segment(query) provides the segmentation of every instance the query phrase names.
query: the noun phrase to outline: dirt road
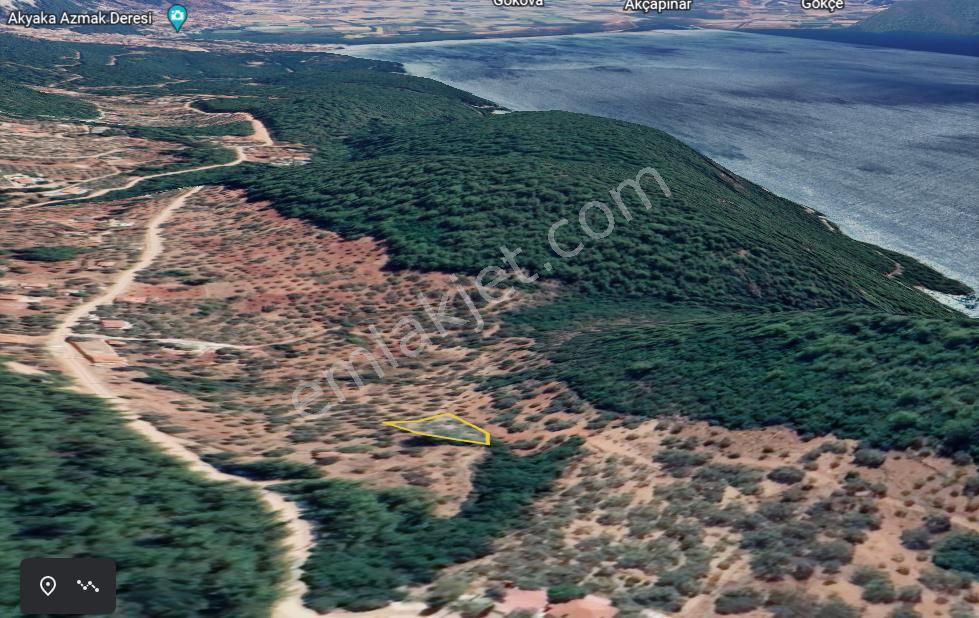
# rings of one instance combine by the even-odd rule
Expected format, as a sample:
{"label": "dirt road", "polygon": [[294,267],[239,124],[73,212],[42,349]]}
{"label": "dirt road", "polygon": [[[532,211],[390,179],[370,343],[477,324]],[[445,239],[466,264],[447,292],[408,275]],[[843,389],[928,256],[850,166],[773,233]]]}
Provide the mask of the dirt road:
{"label": "dirt road", "polygon": [[[162,177],[184,174],[218,168],[236,166],[246,161],[246,154],[243,146],[237,145],[232,147],[236,155],[234,160],[224,163],[207,165],[189,169],[166,172],[136,177],[122,185],[105,188],[77,198],[70,198],[55,200],[19,207],[10,207],[0,208],[0,212],[16,210],[25,210],[52,205],[72,202],[99,197],[114,191],[128,189],[146,180]],[[273,141],[267,129],[262,122],[250,114],[242,112],[240,113],[248,117],[254,131],[252,139],[263,145],[273,145]],[[202,114],[207,113],[194,109],[188,101],[186,108]]]}
{"label": "dirt road", "polygon": [[194,471],[211,480],[237,483],[251,487],[285,525],[286,536],[284,551],[289,574],[283,590],[283,595],[273,611],[273,618],[298,618],[317,616],[316,612],[302,606],[302,599],[307,587],[301,580],[302,569],[313,543],[313,532],[309,523],[301,519],[298,507],[262,484],[220,472],[205,462],[174,436],[163,433],[150,423],[141,419],[99,376],[94,369],[67,341],[75,324],[101,306],[110,304],[124,292],[139,272],[152,264],[162,251],[163,245],[159,229],[186,200],[200,191],[203,187],[196,187],[182,192],[148,222],[141,254],[137,262],[119,275],[115,282],[100,295],[73,309],[46,339],[46,348],[61,370],[76,381],[82,391],[105,398],[121,413],[131,428]]}
{"label": "dirt road", "polygon": [[[251,138],[263,145],[270,146],[275,145],[267,129],[262,122],[247,112],[234,112],[247,116],[253,128],[253,134]],[[202,114],[210,114],[195,108],[192,105],[194,101],[189,101],[185,103],[184,108],[191,111]],[[234,98],[232,97],[205,97],[208,98]]]}
{"label": "dirt road", "polygon": [[19,207],[10,207],[0,208],[0,212],[16,210],[18,211],[27,210],[44,206],[74,202],[81,200],[99,197],[113,191],[128,189],[148,179],[189,173],[223,167],[235,166],[244,162],[246,157],[243,147],[239,146],[232,147],[236,154],[235,159],[230,162],[218,164],[207,165],[189,169],[172,171],[137,177],[122,185],[101,189],[81,197],[55,200]]}

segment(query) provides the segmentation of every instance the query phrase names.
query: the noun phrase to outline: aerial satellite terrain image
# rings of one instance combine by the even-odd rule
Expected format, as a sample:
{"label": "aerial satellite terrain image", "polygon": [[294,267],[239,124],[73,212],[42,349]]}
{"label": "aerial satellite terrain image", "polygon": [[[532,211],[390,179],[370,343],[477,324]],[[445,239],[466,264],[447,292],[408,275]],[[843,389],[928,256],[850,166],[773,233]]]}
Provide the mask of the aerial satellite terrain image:
{"label": "aerial satellite terrain image", "polygon": [[0,616],[99,616],[165,618],[978,618],[979,607],[979,0],[0,0]]}

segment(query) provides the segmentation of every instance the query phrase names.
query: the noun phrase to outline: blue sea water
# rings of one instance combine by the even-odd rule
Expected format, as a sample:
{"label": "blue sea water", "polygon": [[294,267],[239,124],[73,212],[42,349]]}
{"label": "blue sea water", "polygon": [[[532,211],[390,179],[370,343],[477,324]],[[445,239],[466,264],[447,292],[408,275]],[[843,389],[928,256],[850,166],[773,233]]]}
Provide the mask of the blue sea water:
{"label": "blue sea water", "polygon": [[979,58],[726,31],[692,30],[415,44],[355,46],[345,51],[351,55],[402,62],[412,74],[434,78],[517,110],[569,110],[631,121],[665,130],[739,174],[783,196],[823,212],[854,237],[912,255],[979,289]]}

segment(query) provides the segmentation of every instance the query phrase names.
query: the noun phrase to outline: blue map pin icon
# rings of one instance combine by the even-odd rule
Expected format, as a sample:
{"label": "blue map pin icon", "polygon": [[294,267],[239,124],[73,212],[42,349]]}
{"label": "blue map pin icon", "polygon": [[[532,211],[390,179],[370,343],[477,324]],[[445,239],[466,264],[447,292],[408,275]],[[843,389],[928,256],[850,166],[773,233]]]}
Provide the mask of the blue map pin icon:
{"label": "blue map pin icon", "polygon": [[167,18],[178,33],[179,31],[186,20],[188,15],[185,7],[179,4],[175,4],[170,7],[167,12]]}

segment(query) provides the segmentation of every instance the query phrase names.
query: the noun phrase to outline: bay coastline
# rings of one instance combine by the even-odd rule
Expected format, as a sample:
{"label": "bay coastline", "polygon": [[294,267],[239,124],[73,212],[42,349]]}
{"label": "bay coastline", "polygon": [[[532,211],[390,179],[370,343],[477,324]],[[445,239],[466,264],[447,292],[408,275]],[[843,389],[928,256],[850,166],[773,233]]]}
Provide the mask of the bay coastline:
{"label": "bay coastline", "polygon": [[[979,71],[979,59],[924,52],[878,48],[869,50],[848,44],[729,32],[687,30],[621,34],[590,34],[530,39],[349,46],[340,53],[401,63],[410,74],[442,81],[517,111],[563,110],[616,118],[665,130],[729,169],[779,195],[824,213],[850,236],[912,256],[976,289],[979,285],[979,209],[969,191],[970,177],[979,166]],[[806,74],[793,74],[800,62],[818,67]],[[972,314],[963,303],[945,298],[953,308]],[[840,76],[845,79],[832,93],[825,87]],[[924,82],[933,85],[929,92],[920,91]]]}

